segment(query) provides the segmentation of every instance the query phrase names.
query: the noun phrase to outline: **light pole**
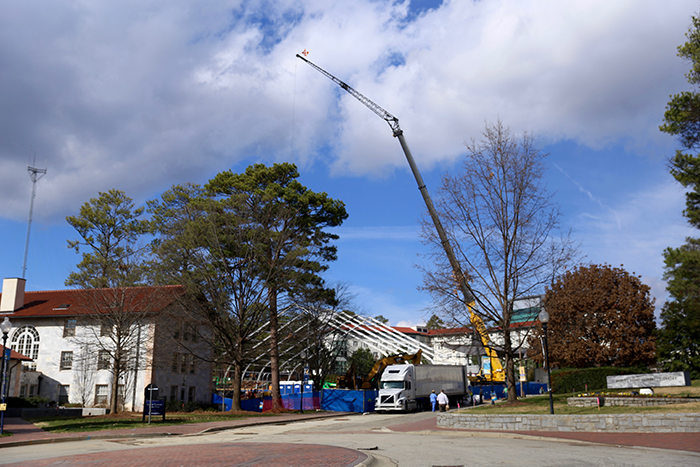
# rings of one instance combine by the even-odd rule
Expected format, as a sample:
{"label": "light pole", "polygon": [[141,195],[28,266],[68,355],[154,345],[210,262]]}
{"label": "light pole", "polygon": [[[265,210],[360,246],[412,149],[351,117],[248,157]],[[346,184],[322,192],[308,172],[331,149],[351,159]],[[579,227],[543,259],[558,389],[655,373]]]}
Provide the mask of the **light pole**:
{"label": "light pole", "polygon": [[548,353],[547,330],[547,325],[549,320],[549,316],[548,312],[544,309],[542,309],[537,317],[542,324],[544,336],[544,362],[547,368],[548,380],[548,387],[550,407],[550,414],[554,414],[553,403],[552,387],[551,380],[551,373],[549,360]]}
{"label": "light pole", "polygon": [[307,380],[306,365],[306,351],[302,351],[301,353],[303,369],[302,370],[302,378],[300,392],[301,390],[300,397],[300,413],[303,414],[304,396],[304,386]]}
{"label": "light pole", "polygon": [[7,388],[7,363],[9,359],[11,350],[9,353],[6,344],[8,334],[12,327],[12,324],[6,316],[0,325],[0,330],[3,335],[3,350],[2,373],[2,385],[0,390],[1,394],[1,402],[3,406],[3,410],[0,413],[0,435],[4,434],[4,415],[6,407],[5,405]]}

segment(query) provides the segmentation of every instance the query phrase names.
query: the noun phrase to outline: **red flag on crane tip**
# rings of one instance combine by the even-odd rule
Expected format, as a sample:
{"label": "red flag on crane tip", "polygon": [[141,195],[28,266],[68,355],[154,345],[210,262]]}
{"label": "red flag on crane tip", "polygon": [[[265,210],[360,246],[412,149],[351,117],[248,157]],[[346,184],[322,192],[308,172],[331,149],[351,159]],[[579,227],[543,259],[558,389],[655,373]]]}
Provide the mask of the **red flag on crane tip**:
{"label": "red flag on crane tip", "polygon": [[308,56],[309,53],[305,48],[302,53],[302,55],[306,56],[304,57]]}

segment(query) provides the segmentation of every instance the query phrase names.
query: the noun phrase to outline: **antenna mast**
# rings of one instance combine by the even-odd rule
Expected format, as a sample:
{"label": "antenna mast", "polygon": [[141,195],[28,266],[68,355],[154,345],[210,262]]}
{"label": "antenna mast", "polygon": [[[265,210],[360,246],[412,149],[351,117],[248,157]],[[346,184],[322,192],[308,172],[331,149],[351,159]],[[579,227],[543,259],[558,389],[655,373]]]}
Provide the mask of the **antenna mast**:
{"label": "antenna mast", "polygon": [[[39,169],[28,165],[28,172],[33,185],[31,198],[26,241],[25,245],[24,258],[22,269],[22,278],[25,278],[29,243],[32,219],[33,217],[33,207],[36,190],[36,182],[40,179],[47,173],[47,168]],[[36,157],[36,153],[34,156],[34,164]]]}

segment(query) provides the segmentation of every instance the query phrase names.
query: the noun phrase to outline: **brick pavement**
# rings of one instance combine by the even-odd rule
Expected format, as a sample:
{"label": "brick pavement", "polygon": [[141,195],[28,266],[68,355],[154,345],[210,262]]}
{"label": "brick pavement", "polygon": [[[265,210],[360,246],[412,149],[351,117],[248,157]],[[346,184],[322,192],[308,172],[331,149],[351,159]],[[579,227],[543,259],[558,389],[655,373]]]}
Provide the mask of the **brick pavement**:
{"label": "brick pavement", "polygon": [[[23,420],[16,418],[5,418],[5,430],[12,432],[13,436],[0,438],[0,448],[4,447],[89,439],[121,439],[162,436],[177,436],[264,424],[290,423],[301,420],[347,416],[347,413],[311,413],[303,414],[293,413],[259,418],[169,426],[156,426],[136,429],[64,434],[48,433]],[[700,452],[700,433],[580,433],[529,431],[489,431],[491,436],[513,437],[515,436],[569,440],[595,443],[608,445],[635,446]],[[395,423],[387,424],[388,429],[398,432],[437,431],[448,432],[452,431],[471,432],[476,436],[484,431],[459,429],[439,428],[434,417],[421,421],[403,424],[398,416]],[[354,464],[330,463],[325,465],[356,465]],[[340,457],[337,462],[344,461]]]}
{"label": "brick pavement", "polygon": [[[575,432],[529,431],[485,431],[492,434],[507,436],[521,436],[573,440],[600,444],[620,446],[634,446],[700,452],[700,432],[687,433],[619,433]],[[431,418],[422,421],[403,424],[389,425],[390,430],[400,432],[431,431],[456,431],[476,433],[484,433],[484,430],[475,430],[444,428],[438,428],[436,418]]]}
{"label": "brick pavement", "polygon": [[290,413],[271,416],[213,422],[161,426],[156,423],[149,427],[130,429],[108,430],[72,433],[53,433],[47,432],[26,421],[19,418],[6,418],[4,424],[4,430],[13,435],[0,438],[0,448],[25,445],[93,439],[121,439],[147,437],[172,436],[179,436],[266,424],[282,424],[298,421],[325,418],[330,418],[347,415],[343,413],[327,413]]}
{"label": "brick pavement", "polygon": [[85,454],[8,464],[9,467],[44,467],[60,465],[62,467],[83,467],[87,465],[94,467],[134,467],[138,466],[159,467],[170,467],[174,465],[219,467],[229,467],[233,465],[276,467],[316,466],[323,467],[354,467],[368,459],[367,455],[350,449],[332,446],[295,444],[265,444],[264,450],[260,449],[260,443],[237,443],[229,444],[174,446]]}

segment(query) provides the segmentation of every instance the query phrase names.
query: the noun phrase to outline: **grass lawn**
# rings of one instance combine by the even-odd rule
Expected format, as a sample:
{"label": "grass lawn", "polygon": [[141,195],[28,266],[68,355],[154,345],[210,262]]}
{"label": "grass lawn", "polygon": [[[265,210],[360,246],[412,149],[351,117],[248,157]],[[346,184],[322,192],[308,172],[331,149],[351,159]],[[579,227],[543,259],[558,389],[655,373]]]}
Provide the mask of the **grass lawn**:
{"label": "grass lawn", "polygon": [[[695,402],[652,407],[610,407],[604,406],[599,409],[595,407],[571,407],[567,405],[567,398],[573,394],[554,394],[554,414],[609,414],[632,413],[695,413],[700,412],[700,402]],[[498,403],[494,405],[487,404],[459,411],[462,412],[488,414],[550,414],[549,399],[547,395],[523,398],[514,403]],[[700,398],[700,380],[691,381],[692,386],[687,387],[654,388],[655,395],[663,395]]]}
{"label": "grass lawn", "polygon": [[[140,428],[149,426],[148,421],[142,422],[142,413],[124,412],[112,415],[95,416],[80,418],[57,419],[53,418],[29,419],[30,422],[46,431],[56,433],[85,432],[107,430]],[[210,412],[192,412],[190,413],[167,413],[164,422],[161,416],[151,418],[151,426],[167,426],[218,421],[235,420],[247,418],[265,417],[279,414],[269,413],[245,412],[228,412],[224,413]]]}

